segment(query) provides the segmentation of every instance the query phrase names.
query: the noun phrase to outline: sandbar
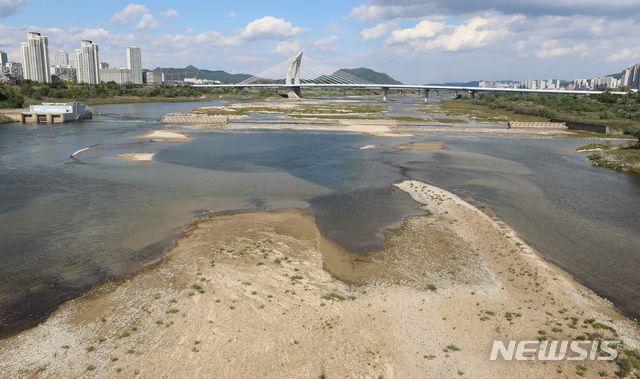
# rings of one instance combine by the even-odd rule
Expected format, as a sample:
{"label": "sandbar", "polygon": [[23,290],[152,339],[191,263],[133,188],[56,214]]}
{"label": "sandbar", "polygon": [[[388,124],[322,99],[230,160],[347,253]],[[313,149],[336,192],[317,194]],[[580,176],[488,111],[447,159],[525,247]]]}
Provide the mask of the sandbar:
{"label": "sandbar", "polygon": [[126,160],[140,162],[148,162],[152,161],[155,154],[156,153],[124,153],[120,154],[116,154],[115,156],[126,159]]}
{"label": "sandbar", "polygon": [[[608,361],[489,361],[493,340],[535,341],[543,335],[551,340],[571,340],[597,332],[605,339],[624,339],[626,350],[639,347],[638,325],[622,316],[612,305],[542,258],[505,224],[448,191],[417,181],[406,181],[395,185],[418,201],[430,214],[406,218],[400,228],[385,233],[385,247],[365,257],[347,252],[319,233],[313,217],[302,210],[229,214],[204,217],[188,227],[160,264],[119,281],[104,283],[78,299],[66,303],[44,323],[0,343],[0,376],[78,377],[88,375],[100,377],[234,378],[245,377],[297,378],[306,377],[440,378],[445,377],[556,377],[559,371],[572,375],[580,363],[590,373],[615,373],[617,365]],[[595,321],[616,330],[594,329]]]}
{"label": "sandbar", "polygon": [[174,131],[157,130],[149,132],[145,135],[141,136],[137,136],[136,138],[141,139],[147,139],[154,142],[187,142],[193,140],[193,138],[188,137],[182,132]]}
{"label": "sandbar", "polygon": [[406,150],[425,151],[441,151],[445,150],[442,143],[427,143],[423,144],[416,144],[400,145],[394,146],[394,148]]}

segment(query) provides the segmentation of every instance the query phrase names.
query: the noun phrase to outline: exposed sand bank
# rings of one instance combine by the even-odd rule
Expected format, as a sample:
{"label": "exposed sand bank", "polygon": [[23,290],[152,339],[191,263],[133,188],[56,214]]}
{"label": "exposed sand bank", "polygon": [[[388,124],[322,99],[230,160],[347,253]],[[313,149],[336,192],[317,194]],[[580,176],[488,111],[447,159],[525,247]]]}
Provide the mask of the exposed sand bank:
{"label": "exposed sand bank", "polygon": [[427,143],[423,144],[416,144],[400,145],[394,146],[394,148],[406,150],[425,151],[444,151],[443,144],[441,143]]}
{"label": "exposed sand bank", "polygon": [[115,156],[126,159],[126,160],[140,162],[149,162],[153,160],[153,155],[154,157],[155,153],[123,153],[121,154],[116,154]]}
{"label": "exposed sand bank", "polygon": [[138,136],[135,138],[142,139],[147,139],[154,142],[187,142],[193,140],[193,138],[188,137],[182,132],[175,131],[155,130],[142,136]]}
{"label": "exposed sand bank", "polygon": [[[223,215],[204,218],[189,228],[160,266],[147,269],[119,283],[103,284],[78,300],[67,303],[44,324],[0,343],[0,377],[140,377],[144,378],[221,377],[318,377],[323,371],[328,378],[360,377],[385,378],[500,377],[521,378],[538,377],[575,376],[578,364],[587,367],[587,377],[604,371],[611,377],[618,366],[606,361],[489,361],[493,340],[537,340],[542,329],[550,340],[575,339],[588,333],[600,333],[604,339],[623,339],[629,348],[638,348],[638,326],[623,317],[609,304],[548,263],[524,243],[507,226],[449,192],[413,180],[397,185],[430,210],[430,215],[407,218],[401,228],[386,233],[386,247],[366,258],[348,253],[321,235],[312,217],[301,211]],[[619,338],[611,330],[597,329],[584,320],[591,319],[616,328]]]}

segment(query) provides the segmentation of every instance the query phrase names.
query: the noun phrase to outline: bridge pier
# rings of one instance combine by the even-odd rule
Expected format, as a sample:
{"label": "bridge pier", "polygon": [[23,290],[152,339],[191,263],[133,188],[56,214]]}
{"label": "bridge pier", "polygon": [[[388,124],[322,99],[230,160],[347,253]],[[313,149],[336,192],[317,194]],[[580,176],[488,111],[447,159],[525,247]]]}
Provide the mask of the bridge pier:
{"label": "bridge pier", "polygon": [[425,89],[427,90],[424,90],[424,102],[427,103],[428,103],[428,98],[430,90],[429,89]]}
{"label": "bridge pier", "polygon": [[473,99],[477,98],[476,97],[476,95],[477,91],[470,91],[470,93]]}
{"label": "bridge pier", "polygon": [[382,87],[383,102],[386,102],[387,101],[387,97],[388,91],[389,88],[385,87]]}
{"label": "bridge pier", "polygon": [[290,87],[289,91],[288,92],[288,98],[293,99],[298,99],[302,98],[301,91],[301,87],[297,86],[293,87]]}

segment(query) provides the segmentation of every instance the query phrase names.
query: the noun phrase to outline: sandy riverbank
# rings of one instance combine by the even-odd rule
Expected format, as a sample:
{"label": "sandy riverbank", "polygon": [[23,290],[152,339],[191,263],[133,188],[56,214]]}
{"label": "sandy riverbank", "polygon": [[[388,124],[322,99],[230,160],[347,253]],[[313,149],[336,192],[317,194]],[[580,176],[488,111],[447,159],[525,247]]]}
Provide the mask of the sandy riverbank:
{"label": "sandy riverbank", "polygon": [[[104,284],[77,300],[69,302],[43,324],[0,343],[0,377],[229,377],[319,377],[322,372],[329,378],[506,377],[513,378],[575,376],[583,365],[589,377],[605,372],[611,377],[618,365],[607,361],[489,361],[493,340],[533,340],[545,336],[552,340],[574,340],[589,333],[599,333],[602,339],[623,339],[627,348],[638,348],[638,326],[623,317],[608,303],[547,262],[515,236],[507,226],[449,192],[413,180],[398,185],[431,212],[426,216],[407,218],[401,228],[386,233],[386,247],[366,258],[348,253],[321,235],[312,217],[301,211],[223,215],[204,218],[191,226],[162,263],[118,282]],[[619,336],[615,338],[611,330],[593,328],[596,322],[615,328]]]}

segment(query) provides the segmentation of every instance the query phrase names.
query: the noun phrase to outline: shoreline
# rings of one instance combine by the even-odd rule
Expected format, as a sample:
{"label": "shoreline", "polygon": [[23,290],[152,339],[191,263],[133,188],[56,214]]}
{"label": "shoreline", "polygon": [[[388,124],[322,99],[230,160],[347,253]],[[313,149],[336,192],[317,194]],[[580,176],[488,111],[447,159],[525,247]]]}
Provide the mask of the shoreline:
{"label": "shoreline", "polygon": [[[385,232],[385,247],[364,258],[346,251],[319,233],[314,218],[303,211],[257,212],[202,217],[184,230],[183,235],[159,265],[141,270],[116,284],[110,281],[63,305],[45,323],[0,342],[0,374],[16,377],[42,376],[119,376],[117,369],[128,375],[180,377],[186,375],[204,378],[213,371],[223,377],[292,377],[309,376],[346,377],[356,375],[394,377],[457,377],[462,372],[473,377],[555,376],[561,370],[568,374],[576,372],[576,362],[566,361],[543,362],[489,361],[489,354],[493,340],[535,340],[543,329],[551,340],[572,339],[595,331],[591,319],[613,328],[629,349],[639,348],[640,328],[611,305],[530,248],[505,224],[448,191],[416,180],[394,184],[429,211],[429,215],[407,217],[400,228]],[[618,367],[609,361],[580,361],[590,372],[614,372]],[[610,329],[598,330],[603,338],[615,338]]]}

